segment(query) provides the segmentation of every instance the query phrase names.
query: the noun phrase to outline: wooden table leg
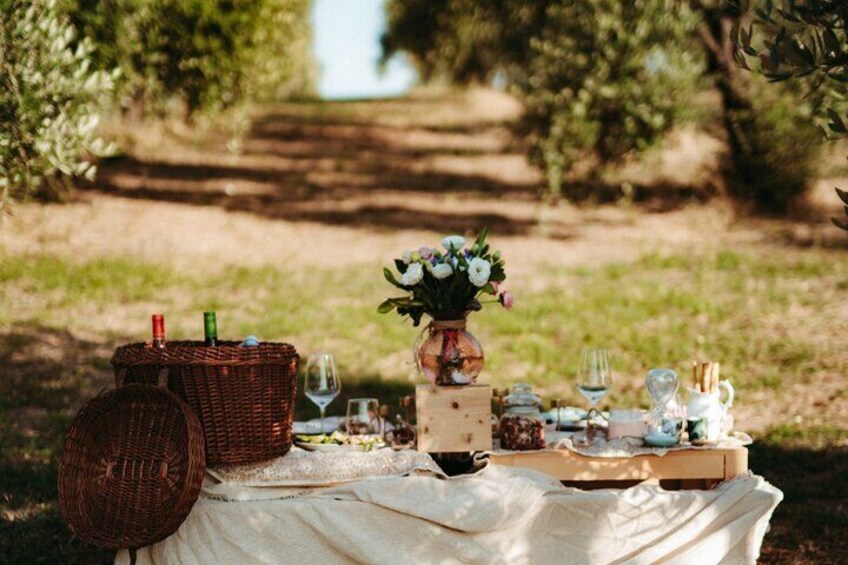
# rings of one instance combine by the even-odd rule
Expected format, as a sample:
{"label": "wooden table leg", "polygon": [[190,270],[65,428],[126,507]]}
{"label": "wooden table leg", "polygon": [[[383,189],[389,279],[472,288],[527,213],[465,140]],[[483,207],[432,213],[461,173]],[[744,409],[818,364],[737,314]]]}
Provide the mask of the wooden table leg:
{"label": "wooden table leg", "polygon": [[725,455],[725,465],[724,480],[728,480],[745,473],[748,471],[748,450],[744,448],[740,448],[727,451]]}

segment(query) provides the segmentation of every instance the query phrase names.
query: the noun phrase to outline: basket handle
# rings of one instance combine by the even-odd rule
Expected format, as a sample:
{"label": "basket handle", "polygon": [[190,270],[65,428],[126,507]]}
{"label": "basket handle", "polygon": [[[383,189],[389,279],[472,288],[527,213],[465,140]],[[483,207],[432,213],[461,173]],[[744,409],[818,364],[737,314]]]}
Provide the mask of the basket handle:
{"label": "basket handle", "polygon": [[127,369],[126,367],[122,367],[118,370],[117,379],[117,386],[120,387],[124,385],[126,381],[126,377]]}

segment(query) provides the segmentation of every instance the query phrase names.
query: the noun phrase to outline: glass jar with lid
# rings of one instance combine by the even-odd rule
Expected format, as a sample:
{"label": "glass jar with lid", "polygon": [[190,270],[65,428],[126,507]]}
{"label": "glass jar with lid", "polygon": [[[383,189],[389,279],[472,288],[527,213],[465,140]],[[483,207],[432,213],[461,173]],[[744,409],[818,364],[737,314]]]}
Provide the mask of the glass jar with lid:
{"label": "glass jar with lid", "polygon": [[544,419],[541,412],[542,405],[540,397],[533,392],[531,385],[522,383],[513,386],[510,393],[504,400],[504,411],[500,421],[500,445],[503,450],[536,450],[545,448],[544,431]]}

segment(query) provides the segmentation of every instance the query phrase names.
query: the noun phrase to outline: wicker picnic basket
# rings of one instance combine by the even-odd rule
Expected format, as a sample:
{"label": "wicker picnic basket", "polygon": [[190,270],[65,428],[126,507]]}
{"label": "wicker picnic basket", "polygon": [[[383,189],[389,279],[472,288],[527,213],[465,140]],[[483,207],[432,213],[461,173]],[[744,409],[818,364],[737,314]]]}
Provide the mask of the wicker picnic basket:
{"label": "wicker picnic basket", "polygon": [[59,497],[62,513],[73,532],[84,542],[112,549],[125,548],[134,549],[160,541],[176,531],[189,513],[199,494],[205,471],[203,434],[198,419],[188,405],[162,387],[135,384],[101,393],[84,406],[73,421],[67,434],[59,471]]}
{"label": "wicker picnic basket", "polygon": [[131,383],[154,383],[167,380],[169,389],[191,406],[201,423],[205,438],[207,465],[253,463],[285,455],[291,447],[297,370],[299,358],[295,348],[289,344],[266,342],[254,347],[240,347],[237,342],[222,342],[216,347],[207,347],[201,342],[169,341],[165,349],[155,349],[141,343],[118,347],[112,359],[118,386]]}

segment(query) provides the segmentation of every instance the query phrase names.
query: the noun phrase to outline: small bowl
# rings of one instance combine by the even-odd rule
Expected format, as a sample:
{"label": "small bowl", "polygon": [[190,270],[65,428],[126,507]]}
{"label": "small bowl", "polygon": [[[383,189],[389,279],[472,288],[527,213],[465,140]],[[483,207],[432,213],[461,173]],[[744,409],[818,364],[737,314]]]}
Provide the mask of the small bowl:
{"label": "small bowl", "polygon": [[679,444],[679,437],[660,433],[652,433],[646,435],[644,438],[645,444],[652,447],[672,447]]}

